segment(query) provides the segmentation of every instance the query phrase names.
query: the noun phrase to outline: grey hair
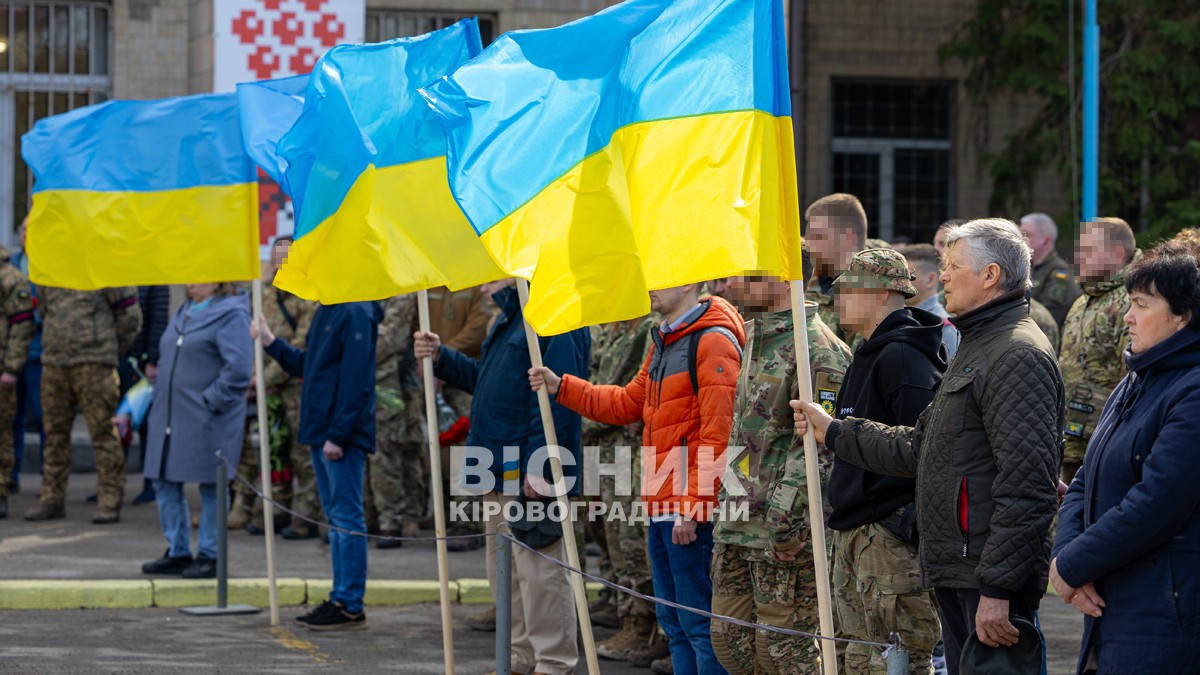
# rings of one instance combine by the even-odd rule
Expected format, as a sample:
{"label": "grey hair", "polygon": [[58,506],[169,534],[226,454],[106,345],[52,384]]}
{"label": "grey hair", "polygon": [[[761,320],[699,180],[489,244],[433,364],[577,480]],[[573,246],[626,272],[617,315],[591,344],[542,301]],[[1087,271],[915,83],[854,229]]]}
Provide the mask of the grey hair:
{"label": "grey hair", "polygon": [[966,246],[963,252],[977,275],[989,264],[995,263],[999,266],[1002,276],[1002,286],[1006,292],[1029,289],[1032,285],[1030,278],[1032,259],[1032,250],[1016,225],[1007,219],[997,218],[976,219],[952,229],[947,233],[946,244],[948,248],[961,240]]}
{"label": "grey hair", "polygon": [[1056,222],[1047,214],[1040,212],[1034,212],[1026,215],[1022,217],[1020,222],[1031,222],[1042,236],[1049,237],[1056,242],[1058,235],[1058,230]]}

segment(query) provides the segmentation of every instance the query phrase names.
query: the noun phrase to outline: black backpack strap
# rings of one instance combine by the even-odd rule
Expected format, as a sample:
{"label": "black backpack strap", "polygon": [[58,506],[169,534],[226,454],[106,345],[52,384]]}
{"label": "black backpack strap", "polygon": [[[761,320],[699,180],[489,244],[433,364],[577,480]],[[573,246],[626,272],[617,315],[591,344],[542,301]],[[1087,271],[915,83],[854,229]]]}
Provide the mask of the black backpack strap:
{"label": "black backpack strap", "polygon": [[697,369],[698,347],[700,341],[703,336],[710,333],[716,333],[724,336],[731,342],[738,354],[739,362],[743,353],[736,337],[729,329],[719,326],[706,328],[691,334],[688,349],[688,371],[694,396],[698,396],[699,386]]}
{"label": "black backpack strap", "polygon": [[276,301],[285,321],[291,328],[293,332],[297,329],[298,323],[296,319],[289,311],[286,306],[284,291],[276,289]]}

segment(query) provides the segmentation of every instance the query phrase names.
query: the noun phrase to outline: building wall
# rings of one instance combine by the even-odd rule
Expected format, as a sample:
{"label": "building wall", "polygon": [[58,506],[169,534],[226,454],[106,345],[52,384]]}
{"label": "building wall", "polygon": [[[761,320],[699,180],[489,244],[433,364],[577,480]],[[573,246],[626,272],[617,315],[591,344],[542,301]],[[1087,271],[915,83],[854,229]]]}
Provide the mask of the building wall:
{"label": "building wall", "polygon": [[113,31],[112,98],[127,99],[144,99],[188,94],[188,29],[189,25],[188,0],[113,0]]}
{"label": "building wall", "polygon": [[498,14],[500,32],[524,29],[553,27],[599,11],[606,7],[617,4],[618,0],[368,0],[368,9],[378,9],[427,10],[440,12],[457,11],[467,16],[477,13]]}

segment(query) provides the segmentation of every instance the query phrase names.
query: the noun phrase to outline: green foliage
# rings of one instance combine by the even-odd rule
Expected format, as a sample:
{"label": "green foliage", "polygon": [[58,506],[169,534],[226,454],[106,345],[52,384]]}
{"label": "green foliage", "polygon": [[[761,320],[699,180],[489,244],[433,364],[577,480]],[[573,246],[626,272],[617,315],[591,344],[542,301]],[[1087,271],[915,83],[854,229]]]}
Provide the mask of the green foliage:
{"label": "green foliage", "polygon": [[[1100,214],[1121,216],[1133,224],[1145,244],[1186,228],[1200,225],[1200,0],[1100,0],[1101,50]],[[971,101],[990,114],[1005,114],[988,104],[1015,95],[1032,96],[1043,105],[1028,125],[1005,137],[1002,149],[984,157],[994,181],[989,207],[996,212],[1017,212],[1028,203],[1036,177],[1047,168],[1058,172],[1065,192],[1072,192],[1072,162],[1078,167],[1082,157],[1071,154],[1070,119],[1075,116],[1077,134],[1082,134],[1082,110],[1072,108],[1071,83],[1068,78],[1068,59],[1075,59],[1075,104],[1082,102],[1082,2],[1076,6],[1074,54],[1068,54],[1068,0],[979,0],[975,13],[938,52],[943,61],[961,60],[969,70],[963,85]]]}

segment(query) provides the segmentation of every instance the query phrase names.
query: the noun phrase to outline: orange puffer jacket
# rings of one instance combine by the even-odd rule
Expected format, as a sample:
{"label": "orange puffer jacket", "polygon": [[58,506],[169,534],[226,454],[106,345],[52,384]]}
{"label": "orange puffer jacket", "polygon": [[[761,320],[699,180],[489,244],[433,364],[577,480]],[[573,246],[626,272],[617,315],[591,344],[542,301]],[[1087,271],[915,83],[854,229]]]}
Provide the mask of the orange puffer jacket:
{"label": "orange puffer jacket", "polygon": [[[557,402],[593,420],[614,425],[626,425],[641,419],[644,423],[643,496],[651,516],[681,514],[703,521],[709,520],[719,492],[723,461],[701,469],[700,460],[723,457],[732,427],[734,400],[745,336],[742,318],[733,306],[717,296],[703,299],[704,310],[696,319],[665,335],[659,327],[652,332],[654,343],[638,374],[628,385],[596,385],[570,375],[564,375],[556,398]],[[696,394],[689,373],[689,346],[697,339],[695,359],[698,390]],[[660,480],[671,469],[678,471],[686,457],[687,489],[682,491],[681,475]]]}

